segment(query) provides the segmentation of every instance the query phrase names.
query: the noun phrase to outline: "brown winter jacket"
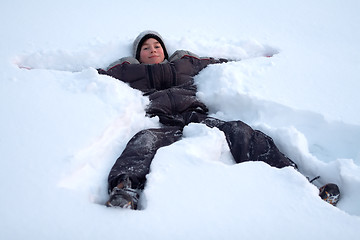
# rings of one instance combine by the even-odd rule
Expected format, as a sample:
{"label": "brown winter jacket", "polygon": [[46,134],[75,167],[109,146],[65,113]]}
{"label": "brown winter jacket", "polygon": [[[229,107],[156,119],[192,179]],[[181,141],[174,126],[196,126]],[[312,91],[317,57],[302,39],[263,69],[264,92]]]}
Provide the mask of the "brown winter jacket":
{"label": "brown winter jacket", "polygon": [[160,64],[140,64],[135,58],[129,58],[121,59],[108,67],[106,70],[98,69],[98,73],[108,75],[127,83],[133,88],[140,90],[145,94],[149,96],[150,103],[147,109],[147,114],[152,117],[157,115],[160,119],[160,122],[166,125],[170,125],[183,126],[191,122],[198,122],[205,118],[208,110],[206,106],[196,98],[196,87],[194,83],[193,77],[199,73],[203,69],[210,64],[228,62],[225,59],[201,58],[190,52],[181,50],[176,52],[167,60]]}

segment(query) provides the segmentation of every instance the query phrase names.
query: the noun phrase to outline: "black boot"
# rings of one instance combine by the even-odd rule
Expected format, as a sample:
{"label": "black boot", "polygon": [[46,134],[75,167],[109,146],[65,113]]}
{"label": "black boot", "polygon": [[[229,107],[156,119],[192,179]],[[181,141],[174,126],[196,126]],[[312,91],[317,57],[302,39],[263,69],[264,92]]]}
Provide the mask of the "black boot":
{"label": "black boot", "polygon": [[120,182],[117,186],[113,188],[110,194],[109,200],[106,202],[106,206],[109,207],[117,207],[131,209],[137,209],[137,206],[139,195],[137,190],[131,188],[131,182],[129,178],[126,178],[126,179]]}
{"label": "black boot", "polygon": [[319,196],[325,201],[333,205],[334,207],[338,203],[340,196],[340,192],[339,188],[336,184],[330,183],[325,185],[319,189]]}

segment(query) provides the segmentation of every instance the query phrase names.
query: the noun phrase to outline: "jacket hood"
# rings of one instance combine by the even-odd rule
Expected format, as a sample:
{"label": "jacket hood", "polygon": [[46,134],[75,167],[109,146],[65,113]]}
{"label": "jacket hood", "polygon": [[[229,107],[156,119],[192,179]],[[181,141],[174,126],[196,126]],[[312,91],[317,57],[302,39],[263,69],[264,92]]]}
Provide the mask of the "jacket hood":
{"label": "jacket hood", "polygon": [[168,54],[162,37],[158,32],[150,30],[146,30],[146,31],[141,32],[136,38],[133,43],[133,57],[139,60],[140,56],[140,49],[142,45],[147,39],[152,38],[158,40],[162,47],[164,52],[165,58],[166,59],[168,59]]}

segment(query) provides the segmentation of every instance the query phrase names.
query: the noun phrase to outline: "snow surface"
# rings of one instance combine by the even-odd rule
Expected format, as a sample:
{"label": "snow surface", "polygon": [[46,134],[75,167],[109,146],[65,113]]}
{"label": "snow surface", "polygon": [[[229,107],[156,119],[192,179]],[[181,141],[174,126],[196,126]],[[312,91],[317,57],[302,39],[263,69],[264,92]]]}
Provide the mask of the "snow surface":
{"label": "snow surface", "polygon": [[[5,0],[1,2],[0,91],[0,170],[2,195],[0,199],[0,239],[288,239],[357,239],[360,233],[360,115],[359,109],[360,43],[360,2],[356,0],[312,1],[308,0],[198,1],[118,1],[114,0],[60,1],[35,1]],[[223,57],[238,61],[208,67],[196,77],[200,98],[207,104],[213,116],[226,120],[240,119],[270,135],[282,151],[298,164],[302,173],[311,178],[321,176],[314,184],[318,187],[328,182],[334,182],[340,186],[342,197],[336,208],[318,198],[318,190],[300,173],[290,168],[278,169],[259,163],[234,164],[222,132],[197,124],[191,124],[184,129],[184,139],[170,146],[160,149],[155,157],[141,201],[142,211],[106,208],[103,204],[107,198],[107,174],[115,160],[131,137],[141,129],[159,126],[158,120],[146,118],[144,112],[148,99],[118,80],[98,75],[95,68],[104,67],[120,57],[130,55],[131,43],[138,33],[148,29],[158,30],[163,36],[170,52],[180,49],[190,50],[202,56]]]}

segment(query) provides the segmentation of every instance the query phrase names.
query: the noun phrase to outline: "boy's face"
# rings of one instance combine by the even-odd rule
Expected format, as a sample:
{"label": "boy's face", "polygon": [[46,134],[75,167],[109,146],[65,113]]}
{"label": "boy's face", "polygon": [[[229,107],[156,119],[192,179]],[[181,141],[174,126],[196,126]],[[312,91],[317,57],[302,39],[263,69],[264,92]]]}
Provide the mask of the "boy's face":
{"label": "boy's face", "polygon": [[165,57],[163,49],[161,45],[157,40],[153,38],[150,38],[145,41],[141,47],[140,54],[140,61],[141,63],[150,64],[156,64],[160,63],[164,61]]}

